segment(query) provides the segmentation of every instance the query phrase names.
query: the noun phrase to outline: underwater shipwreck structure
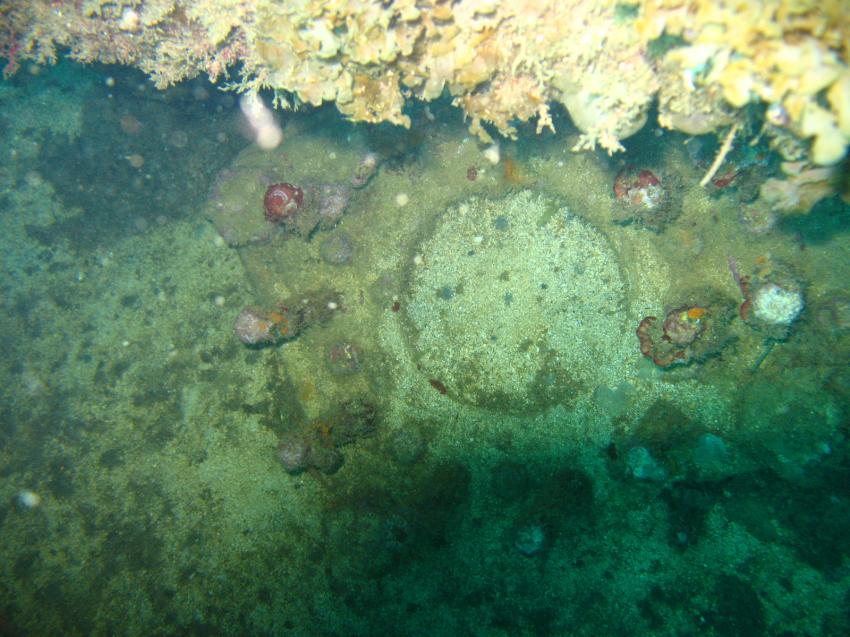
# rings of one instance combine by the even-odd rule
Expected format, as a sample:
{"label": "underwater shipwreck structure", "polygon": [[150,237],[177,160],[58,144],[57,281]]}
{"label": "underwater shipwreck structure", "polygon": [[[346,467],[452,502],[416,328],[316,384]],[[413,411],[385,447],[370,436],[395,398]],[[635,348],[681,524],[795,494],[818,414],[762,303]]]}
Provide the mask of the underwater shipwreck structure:
{"label": "underwater shipwreck structure", "polygon": [[741,126],[759,122],[772,146],[789,162],[803,159],[822,167],[841,162],[850,139],[850,21],[841,0],[761,0],[757,2],[658,0],[523,0],[507,3],[494,0],[303,1],[287,2],[234,0],[14,1],[0,9],[0,55],[6,58],[6,75],[26,62],[48,63],[65,54],[82,62],[122,63],[143,69],[160,88],[203,73],[224,87],[242,92],[273,89],[278,106],[334,102],[341,113],[355,121],[412,124],[404,108],[413,100],[431,101],[447,93],[468,120],[470,131],[487,143],[497,134],[515,137],[516,123],[535,119],[538,133],[553,126],[552,108],[564,107],[582,134],[574,149],[602,148],[612,153],[622,149],[621,141],[641,129],[655,103],[659,125],[693,135],[716,133],[732,138]]}
{"label": "underwater shipwreck structure", "polygon": [[[0,530],[0,635],[576,635],[850,635],[850,290],[850,21],[845,0],[3,0],[0,8],[0,148],[0,243],[5,273],[0,294]],[[263,144],[248,112],[256,104],[275,134]]]}

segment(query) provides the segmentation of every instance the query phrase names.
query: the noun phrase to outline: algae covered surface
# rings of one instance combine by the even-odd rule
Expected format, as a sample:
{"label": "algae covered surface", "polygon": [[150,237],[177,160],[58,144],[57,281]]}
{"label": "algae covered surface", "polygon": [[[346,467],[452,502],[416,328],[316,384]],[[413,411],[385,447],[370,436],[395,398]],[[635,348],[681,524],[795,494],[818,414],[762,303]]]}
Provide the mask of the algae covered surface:
{"label": "algae covered surface", "polygon": [[[823,184],[824,179],[782,164],[754,127],[742,126],[712,182],[699,185],[725,139],[672,132],[651,124],[624,142],[625,153],[572,152],[582,134],[562,111],[553,112],[556,134],[518,123],[518,140],[487,147],[469,133],[446,99],[408,107],[411,128],[348,123],[329,107],[274,113],[284,140],[270,151],[253,144],[235,98],[198,79],[158,93],[135,71],[64,64],[5,80],[0,87],[0,236],[4,269],[0,299],[0,635],[846,635],[850,629],[850,291],[850,210],[835,182],[802,214],[768,204],[764,183]],[[274,183],[300,188],[305,201],[292,220],[270,223],[263,198]],[[246,345],[245,325],[270,336]]]}

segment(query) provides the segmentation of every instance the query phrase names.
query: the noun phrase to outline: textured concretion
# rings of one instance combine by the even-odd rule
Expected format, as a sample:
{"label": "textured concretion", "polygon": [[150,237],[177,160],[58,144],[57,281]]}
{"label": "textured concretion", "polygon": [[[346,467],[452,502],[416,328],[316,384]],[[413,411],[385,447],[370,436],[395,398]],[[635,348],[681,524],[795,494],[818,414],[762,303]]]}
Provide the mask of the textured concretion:
{"label": "textured concretion", "polygon": [[410,300],[406,303],[410,341],[418,363],[425,373],[445,384],[451,397],[465,403],[519,413],[532,412],[554,404],[568,404],[578,395],[602,383],[606,367],[620,364],[619,344],[624,333],[624,288],[615,254],[604,236],[552,198],[526,191],[497,200],[471,199],[447,211],[433,232],[422,244],[412,267]]}

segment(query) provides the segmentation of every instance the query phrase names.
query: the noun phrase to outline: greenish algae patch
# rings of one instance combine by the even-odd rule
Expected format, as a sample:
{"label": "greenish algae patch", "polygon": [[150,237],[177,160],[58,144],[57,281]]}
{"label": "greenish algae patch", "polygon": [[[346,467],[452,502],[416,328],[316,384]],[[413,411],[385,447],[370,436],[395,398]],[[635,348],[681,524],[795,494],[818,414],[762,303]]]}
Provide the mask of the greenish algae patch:
{"label": "greenish algae patch", "polygon": [[[54,221],[33,232],[34,201],[60,219],[74,218],[47,177],[26,179],[26,163],[2,173],[4,251],[11,270],[2,295],[2,529],[3,587],[14,594],[13,621],[34,634],[286,634],[408,632],[455,635],[481,625],[480,633],[543,634],[569,626],[579,635],[607,634],[626,626],[677,633],[698,632],[693,605],[720,633],[733,613],[757,634],[760,626],[816,635],[823,620],[847,628],[836,612],[849,587],[833,556],[846,556],[846,490],[838,479],[847,450],[841,434],[847,411],[846,368],[834,363],[848,352],[846,223],[825,218],[799,224],[806,249],[790,230],[754,236],[742,228],[730,193],[706,194],[679,138],[668,135],[647,158],[677,176],[682,213],[661,232],[614,222],[612,183],[621,166],[602,155],[569,153],[569,133],[521,150],[504,144],[531,182],[517,188],[458,127],[438,122],[398,136],[303,116],[288,123],[283,146],[269,153],[248,148],[219,176],[203,209],[83,251],[60,241],[47,245]],[[661,314],[707,289],[734,306],[741,296],[727,263],[735,255],[743,273],[786,263],[806,285],[806,311],[787,339],[775,343],[755,371],[768,337],[732,313],[730,342],[708,360],[662,370],[641,355],[635,329],[644,316]],[[367,151],[381,154],[377,172],[365,187],[354,191],[340,223],[309,238],[271,233],[262,241],[227,242],[211,223],[220,202],[238,209],[247,227],[263,230],[262,191],[271,180],[344,182]],[[339,448],[344,460],[338,471],[288,474],[275,457],[276,444],[306,424],[331,441],[334,409],[352,397],[365,397],[378,408],[375,433]],[[244,306],[270,306],[313,290],[337,290],[342,305],[330,321],[274,346],[245,347],[233,335],[233,322]],[[322,259],[321,241],[340,232],[352,238],[351,260],[340,264]],[[357,344],[359,368],[341,374],[326,358],[338,343]],[[787,618],[788,604],[811,609],[806,617]]]}

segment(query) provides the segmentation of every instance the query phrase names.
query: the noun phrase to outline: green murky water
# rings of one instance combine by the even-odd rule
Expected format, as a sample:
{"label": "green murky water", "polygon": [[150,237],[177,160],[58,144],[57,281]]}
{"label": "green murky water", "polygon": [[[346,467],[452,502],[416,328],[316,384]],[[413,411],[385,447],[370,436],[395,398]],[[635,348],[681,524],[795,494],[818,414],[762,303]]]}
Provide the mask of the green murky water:
{"label": "green murky water", "polygon": [[[849,206],[834,195],[805,216],[775,218],[751,205],[759,182],[776,173],[776,162],[741,148],[733,157],[734,181],[705,189],[697,185],[718,144],[646,127],[619,157],[569,152],[576,133],[562,116],[554,133],[501,143],[499,163],[492,163],[445,104],[414,112],[412,130],[349,125],[330,110],[278,114],[285,140],[272,151],[251,144],[233,97],[200,83],[156,93],[135,73],[63,65],[0,83],[0,216],[3,263],[0,381],[0,635],[844,635],[850,631],[850,446],[850,311]],[[305,199],[295,218],[271,224],[264,215],[264,194],[275,182],[297,185]],[[234,331],[245,311],[265,337],[245,345]]]}

